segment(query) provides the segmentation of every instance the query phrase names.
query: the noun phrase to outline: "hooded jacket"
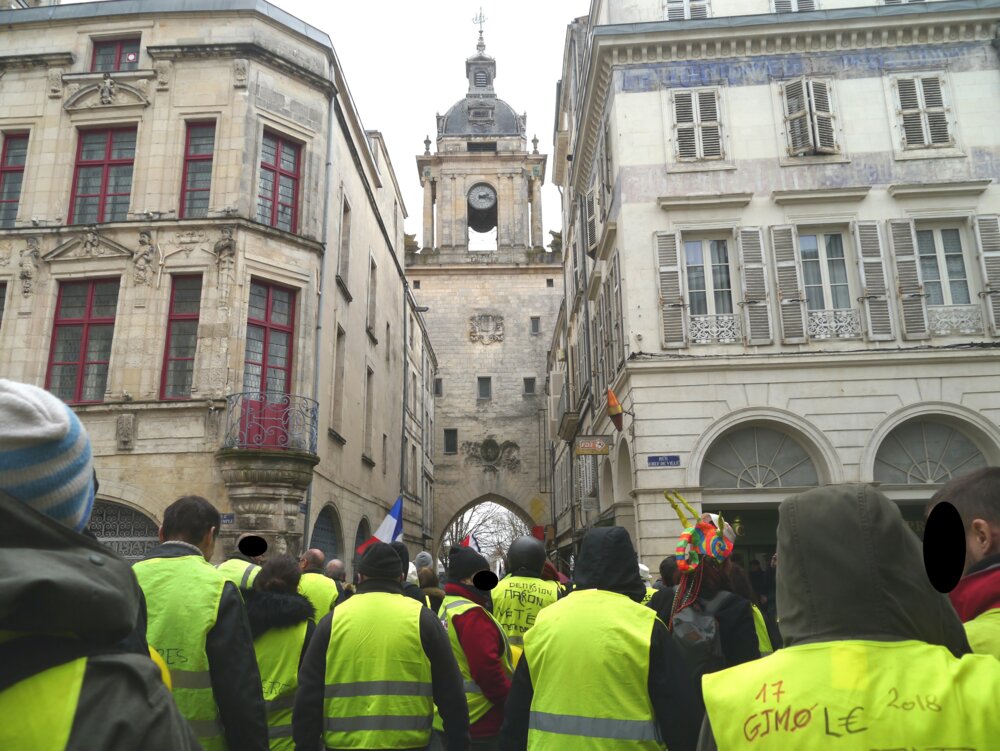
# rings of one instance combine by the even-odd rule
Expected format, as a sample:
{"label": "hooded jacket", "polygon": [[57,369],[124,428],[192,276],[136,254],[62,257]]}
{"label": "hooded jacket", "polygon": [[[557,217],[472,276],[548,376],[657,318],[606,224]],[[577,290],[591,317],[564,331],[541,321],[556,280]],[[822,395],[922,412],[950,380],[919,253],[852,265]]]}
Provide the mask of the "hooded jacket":
{"label": "hooded jacket", "polygon": [[1000,658],[1000,646],[995,637],[998,626],[989,626],[1000,617],[1000,553],[987,557],[970,567],[966,574],[949,594],[949,598],[963,622],[971,645],[975,651],[990,653]]}
{"label": "hooded jacket", "polygon": [[[785,500],[779,507],[777,595],[779,625],[785,648],[800,644],[849,640],[895,641],[916,640],[946,647],[957,657],[971,652],[961,622],[946,596],[934,590],[925,573],[921,543],[905,523],[896,504],[867,484],[845,484],[816,488]],[[706,716],[698,751],[716,748]]]}
{"label": "hooded jacket", "polygon": [[[655,717],[669,751],[684,751],[695,747],[700,721],[704,712],[700,687],[687,666],[664,622],[656,620],[651,635],[647,686]],[[592,528],[584,539],[575,574],[576,588],[565,597],[572,598],[577,590],[600,589],[626,595],[639,604],[645,593],[645,586],[639,575],[637,556],[627,531],[621,527]],[[502,748],[511,751],[527,749],[530,710],[534,691],[527,658],[522,656],[515,672],[506,705],[506,715],[502,731]],[[558,608],[558,602],[548,607]]]}
{"label": "hooded jacket", "polygon": [[[201,748],[163,682],[158,667],[145,655],[120,650],[121,642],[133,634],[140,611],[141,591],[129,564],[110,549],[0,493],[0,641],[16,645],[19,633],[73,635],[81,640],[81,652],[101,652],[89,657],[66,751],[106,750],[185,751]],[[14,717],[6,717],[0,729],[0,746],[13,749],[6,734],[18,732]],[[44,655],[20,654],[26,660],[44,659]]]}
{"label": "hooded jacket", "polygon": [[[316,626],[311,620],[315,612],[313,606],[306,597],[297,593],[280,593],[247,588],[239,590],[244,600],[252,638],[257,639],[271,629],[282,628],[308,621],[306,636],[306,646]],[[303,654],[306,649],[303,644]]]}

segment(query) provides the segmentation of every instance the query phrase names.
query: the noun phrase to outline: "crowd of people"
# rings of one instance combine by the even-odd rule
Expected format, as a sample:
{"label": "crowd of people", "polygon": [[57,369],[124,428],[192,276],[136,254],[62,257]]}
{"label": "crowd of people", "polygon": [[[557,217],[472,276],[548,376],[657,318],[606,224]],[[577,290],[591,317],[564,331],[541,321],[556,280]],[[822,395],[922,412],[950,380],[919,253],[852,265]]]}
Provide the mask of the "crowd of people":
{"label": "crowd of people", "polygon": [[188,750],[237,751],[348,749],[594,751],[782,749],[994,749],[1000,740],[1000,468],[985,468],[949,481],[930,502],[952,504],[962,520],[965,551],[962,579],[949,594],[938,593],[925,572],[924,550],[892,501],[869,484],[829,485],[793,495],[780,505],[776,555],[767,567],[740,568],[731,558],[737,539],[730,525],[715,514],[697,514],[653,580],[623,527],[594,527],[582,539],[571,581],[558,576],[540,540],[523,536],[510,545],[499,582],[478,550],[452,546],[441,581],[430,554],[423,551],[411,562],[406,544],[375,542],[359,558],[356,582],[347,584],[345,564],[311,548],[298,557],[264,551],[260,538],[245,534],[226,562],[212,566],[222,517],[215,505],[198,495],[179,498],[165,510],[157,547],[133,567],[86,532],[97,486],[87,434],[71,409],[44,390],[0,379],[0,748],[18,751]]}

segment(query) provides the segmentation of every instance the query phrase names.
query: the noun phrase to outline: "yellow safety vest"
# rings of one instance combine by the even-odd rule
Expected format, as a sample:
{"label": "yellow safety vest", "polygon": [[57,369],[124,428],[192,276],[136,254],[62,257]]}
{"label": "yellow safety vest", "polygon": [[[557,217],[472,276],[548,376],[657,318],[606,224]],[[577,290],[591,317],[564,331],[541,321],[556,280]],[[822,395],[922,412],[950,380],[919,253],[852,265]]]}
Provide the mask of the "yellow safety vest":
{"label": "yellow safety vest", "polygon": [[227,751],[223,728],[218,718],[218,710],[214,698],[206,649],[206,638],[216,621],[223,588],[227,580],[200,555],[148,559],[134,564],[133,570],[145,595],[147,606],[147,641],[163,658],[170,670],[173,687],[173,697],[181,713],[189,722],[205,751]]}
{"label": "yellow safety vest", "polygon": [[512,646],[519,646],[523,644],[523,635],[535,622],[538,612],[558,599],[558,586],[555,582],[529,577],[511,575],[503,578],[491,592],[493,607],[493,617],[500,625]]}
{"label": "yellow safety vest", "polygon": [[982,654],[991,654],[1000,660],[1000,608],[985,611],[975,618],[964,624],[968,640],[974,652]]}
{"label": "yellow safety vest", "polygon": [[[470,725],[482,718],[494,705],[482,692],[481,688],[473,680],[465,652],[458,638],[457,632],[453,624],[453,618],[478,607],[488,616],[495,626],[504,646],[501,665],[509,678],[513,672],[513,665],[511,649],[502,627],[485,608],[465,598],[449,595],[443,599],[438,615],[447,629],[452,650],[461,672],[469,714]],[[435,707],[434,726],[435,730],[443,730],[443,720]]]}
{"label": "yellow safety vest", "polygon": [[290,751],[295,748],[292,736],[292,711],[298,686],[298,668],[309,622],[305,621],[299,624],[269,630],[253,641],[262,684],[262,692],[267,713],[269,744],[271,751]]}
{"label": "yellow safety vest", "polygon": [[298,589],[298,593],[306,597],[315,609],[314,622],[318,622],[331,611],[338,598],[339,593],[334,581],[325,575],[313,572],[302,573]]}
{"label": "yellow safety vest", "polygon": [[770,654],[774,651],[767,629],[766,623],[763,615],[756,604],[751,603],[752,610],[755,628],[759,644],[759,653],[763,656]]}
{"label": "yellow safety vest", "polygon": [[646,590],[641,602],[642,605],[646,605],[656,593],[658,591],[654,588],[650,587],[645,587]]}
{"label": "yellow safety vest", "polygon": [[240,559],[233,558],[225,561],[217,566],[217,570],[227,579],[233,582],[238,587],[246,589],[252,586],[261,568],[258,564],[249,563]]}
{"label": "yellow safety vest", "polygon": [[967,655],[958,660],[944,647],[911,640],[895,642],[850,640],[798,645],[782,649],[769,656],[703,676],[703,696],[719,751],[753,748],[757,751],[860,749],[995,748],[1000,734],[997,699],[1000,695],[1000,665],[988,655]]}
{"label": "yellow safety vest", "polygon": [[577,590],[541,612],[534,627],[524,635],[524,652],[534,689],[530,712],[528,742],[528,751],[661,751],[665,749],[648,695],[649,653],[656,612],[621,594],[600,590]]}
{"label": "yellow safety vest", "polygon": [[326,656],[324,713],[325,719],[324,741],[327,747],[342,749],[406,749],[423,748],[429,743],[433,714],[431,667],[421,642],[419,620],[424,605],[409,597],[392,593],[369,592],[356,594],[339,606],[331,624],[330,641]]}
{"label": "yellow safety vest", "polygon": [[75,717],[87,664],[87,658],[81,658],[44,671],[19,682],[0,693],[0,748],[21,751],[62,751],[68,743]]}

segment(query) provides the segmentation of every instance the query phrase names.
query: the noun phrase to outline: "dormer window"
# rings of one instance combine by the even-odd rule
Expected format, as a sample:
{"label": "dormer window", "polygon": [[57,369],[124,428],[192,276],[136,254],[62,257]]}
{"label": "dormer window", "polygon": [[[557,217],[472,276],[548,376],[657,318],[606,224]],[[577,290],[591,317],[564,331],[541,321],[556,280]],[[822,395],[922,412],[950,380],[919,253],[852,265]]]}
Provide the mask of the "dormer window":
{"label": "dormer window", "polygon": [[94,50],[92,62],[92,71],[96,72],[117,71],[128,71],[138,69],[140,38],[136,37],[94,43]]}
{"label": "dormer window", "polygon": [[488,84],[488,77],[487,72],[483,70],[475,71],[474,78],[474,83],[476,87],[486,87]]}

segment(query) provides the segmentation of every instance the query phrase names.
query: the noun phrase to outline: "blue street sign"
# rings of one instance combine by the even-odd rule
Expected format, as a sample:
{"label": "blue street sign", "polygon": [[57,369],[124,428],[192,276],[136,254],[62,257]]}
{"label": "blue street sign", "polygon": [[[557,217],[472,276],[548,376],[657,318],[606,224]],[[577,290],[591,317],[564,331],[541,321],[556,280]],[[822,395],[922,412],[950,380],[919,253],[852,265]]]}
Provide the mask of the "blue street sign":
{"label": "blue street sign", "polygon": [[235,523],[235,513],[221,513],[221,524],[226,525]]}
{"label": "blue street sign", "polygon": [[306,504],[300,502],[299,505],[299,513],[301,514],[305,514],[307,510]]}
{"label": "blue street sign", "polygon": [[651,455],[647,457],[647,467],[681,467],[679,455]]}

